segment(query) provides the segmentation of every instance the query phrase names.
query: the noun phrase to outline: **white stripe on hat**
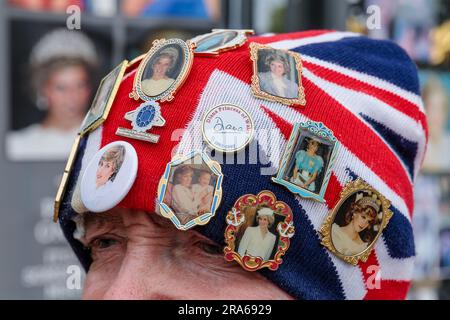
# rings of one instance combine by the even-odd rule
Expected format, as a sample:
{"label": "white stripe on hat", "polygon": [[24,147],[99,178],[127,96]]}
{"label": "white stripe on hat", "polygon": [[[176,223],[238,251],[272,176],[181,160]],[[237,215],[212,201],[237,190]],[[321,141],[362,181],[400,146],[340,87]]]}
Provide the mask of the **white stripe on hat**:
{"label": "white stripe on hat", "polygon": [[282,40],[268,44],[271,47],[277,49],[287,49],[294,48],[306,45],[340,40],[344,38],[351,37],[358,37],[362,35],[356,33],[350,32],[342,32],[334,31],[328,33],[297,39],[292,39]]}

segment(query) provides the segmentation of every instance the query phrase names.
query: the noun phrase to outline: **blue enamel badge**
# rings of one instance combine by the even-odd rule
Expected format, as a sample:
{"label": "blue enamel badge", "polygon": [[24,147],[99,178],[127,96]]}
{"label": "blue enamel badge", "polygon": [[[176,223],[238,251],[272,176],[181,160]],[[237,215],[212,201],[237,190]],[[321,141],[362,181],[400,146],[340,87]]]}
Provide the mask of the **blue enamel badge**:
{"label": "blue enamel badge", "polygon": [[132,125],[132,130],[123,128],[118,128],[115,134],[122,136],[150,142],[157,143],[160,136],[153,134],[145,132],[149,130],[154,126],[165,126],[165,119],[161,116],[160,105],[155,101],[149,101],[143,103],[136,109],[125,114],[125,119],[131,121]]}

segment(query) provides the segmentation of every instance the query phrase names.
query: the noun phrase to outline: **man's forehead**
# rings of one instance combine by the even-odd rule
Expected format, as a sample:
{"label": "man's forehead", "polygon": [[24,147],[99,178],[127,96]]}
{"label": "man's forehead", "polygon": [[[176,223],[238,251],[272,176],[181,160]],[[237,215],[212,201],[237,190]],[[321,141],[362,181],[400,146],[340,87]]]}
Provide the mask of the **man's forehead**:
{"label": "man's forehead", "polygon": [[123,214],[127,214],[131,210],[125,209],[113,209],[108,211],[99,213],[91,214],[86,214],[84,217],[84,225],[87,232],[90,229],[97,229],[105,227],[112,225],[116,225],[117,226],[123,224]]}

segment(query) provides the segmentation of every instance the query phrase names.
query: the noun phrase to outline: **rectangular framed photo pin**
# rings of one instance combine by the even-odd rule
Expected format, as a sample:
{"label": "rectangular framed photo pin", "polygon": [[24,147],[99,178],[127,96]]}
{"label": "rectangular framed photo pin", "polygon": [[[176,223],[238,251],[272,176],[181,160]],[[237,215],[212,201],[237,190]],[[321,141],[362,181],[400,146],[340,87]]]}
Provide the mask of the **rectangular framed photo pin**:
{"label": "rectangular framed photo pin", "polygon": [[271,48],[271,47],[253,42],[250,45],[250,53],[253,64],[252,91],[255,97],[288,105],[297,105],[304,106],[306,103],[304,89],[302,85],[302,64],[300,54],[292,51]]}
{"label": "rectangular framed photo pin", "polygon": [[320,122],[307,121],[306,123],[296,123],[292,131],[281,160],[279,169],[276,177],[272,178],[273,181],[286,187],[293,193],[305,198],[309,198],[320,202],[324,202],[324,196],[327,188],[331,173],[340,144],[333,134],[333,132]]}

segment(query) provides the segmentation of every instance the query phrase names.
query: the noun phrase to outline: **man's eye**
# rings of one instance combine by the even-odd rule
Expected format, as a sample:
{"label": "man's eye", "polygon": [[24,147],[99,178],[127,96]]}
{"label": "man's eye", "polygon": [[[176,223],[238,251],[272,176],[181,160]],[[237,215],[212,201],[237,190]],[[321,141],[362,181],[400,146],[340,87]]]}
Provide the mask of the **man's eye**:
{"label": "man's eye", "polygon": [[208,254],[212,254],[214,255],[219,254],[223,254],[223,252],[222,247],[218,246],[219,245],[203,242],[199,242],[198,245],[198,247]]}
{"label": "man's eye", "polygon": [[91,248],[96,249],[106,249],[119,243],[117,240],[109,238],[99,238],[94,240],[91,246]]}

